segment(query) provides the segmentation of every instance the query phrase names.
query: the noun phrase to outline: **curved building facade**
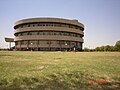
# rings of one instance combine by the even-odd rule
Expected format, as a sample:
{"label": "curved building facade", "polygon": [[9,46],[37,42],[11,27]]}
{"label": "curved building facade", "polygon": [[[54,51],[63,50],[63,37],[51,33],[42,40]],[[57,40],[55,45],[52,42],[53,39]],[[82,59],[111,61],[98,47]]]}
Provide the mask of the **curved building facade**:
{"label": "curved building facade", "polygon": [[14,26],[14,31],[15,39],[14,37],[15,45],[16,50],[25,50],[42,51],[74,51],[72,50],[81,51],[82,49],[83,40],[84,32],[84,25],[76,20],[71,20],[59,18],[31,18],[27,19],[24,19],[16,22]]}

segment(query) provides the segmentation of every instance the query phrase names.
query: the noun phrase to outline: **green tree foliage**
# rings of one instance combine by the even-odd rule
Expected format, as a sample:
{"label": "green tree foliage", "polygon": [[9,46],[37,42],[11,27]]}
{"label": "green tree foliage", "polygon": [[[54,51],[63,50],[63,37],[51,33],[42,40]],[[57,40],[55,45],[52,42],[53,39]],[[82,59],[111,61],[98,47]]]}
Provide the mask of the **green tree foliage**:
{"label": "green tree foliage", "polygon": [[106,51],[104,52],[111,51],[120,51],[120,40],[116,42],[115,46],[111,46],[109,45],[97,47],[94,49],[84,48],[84,51]]}
{"label": "green tree foliage", "polygon": [[109,45],[97,47],[93,50],[96,51],[120,51],[120,40],[116,42],[115,46],[111,46]]}
{"label": "green tree foliage", "polygon": [[110,46],[110,51],[115,51],[115,47],[114,46]]}
{"label": "green tree foliage", "polygon": [[104,47],[105,52],[106,51],[111,51],[111,46],[107,45]]}
{"label": "green tree foliage", "polygon": [[105,46],[98,47],[100,48],[100,51],[104,51],[105,50]]}
{"label": "green tree foliage", "polygon": [[120,51],[120,40],[118,41],[117,41],[115,45],[115,49],[116,51]]}
{"label": "green tree foliage", "polygon": [[89,48],[85,47],[84,50],[85,52],[89,52],[91,50]]}
{"label": "green tree foliage", "polygon": [[100,51],[100,47],[96,47],[95,50],[96,51]]}
{"label": "green tree foliage", "polygon": [[115,51],[114,46],[107,45],[105,46],[96,47],[94,50],[97,51]]}

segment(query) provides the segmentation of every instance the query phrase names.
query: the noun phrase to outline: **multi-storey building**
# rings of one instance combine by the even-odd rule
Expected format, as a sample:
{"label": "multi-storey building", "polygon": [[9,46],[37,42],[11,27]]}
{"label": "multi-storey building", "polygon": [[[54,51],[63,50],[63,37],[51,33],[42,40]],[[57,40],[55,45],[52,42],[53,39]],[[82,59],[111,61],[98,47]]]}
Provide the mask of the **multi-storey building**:
{"label": "multi-storey building", "polygon": [[82,49],[83,40],[84,32],[84,25],[76,20],[71,20],[59,18],[30,18],[28,19],[24,19],[16,22],[14,26],[14,31],[15,39],[14,37],[15,46],[16,50],[26,50],[43,51],[74,51],[72,50],[81,51]]}

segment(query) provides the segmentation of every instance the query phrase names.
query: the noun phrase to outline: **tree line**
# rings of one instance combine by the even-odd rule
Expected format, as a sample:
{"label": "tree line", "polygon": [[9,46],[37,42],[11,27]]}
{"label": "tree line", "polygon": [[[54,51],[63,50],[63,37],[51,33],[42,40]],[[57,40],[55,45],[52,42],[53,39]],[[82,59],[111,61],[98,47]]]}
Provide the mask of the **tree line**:
{"label": "tree line", "polygon": [[114,46],[107,45],[105,46],[100,46],[95,48],[95,49],[86,48],[85,46],[84,51],[112,51],[110,52],[115,51],[119,51],[120,53],[120,39],[119,42],[118,40]]}

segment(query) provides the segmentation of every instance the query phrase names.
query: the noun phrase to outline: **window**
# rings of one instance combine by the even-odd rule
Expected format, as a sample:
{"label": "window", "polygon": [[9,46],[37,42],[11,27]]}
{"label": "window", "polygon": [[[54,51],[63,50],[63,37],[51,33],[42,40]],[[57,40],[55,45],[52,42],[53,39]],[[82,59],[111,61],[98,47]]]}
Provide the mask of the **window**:
{"label": "window", "polygon": [[38,35],[38,32],[32,32],[32,35]]}
{"label": "window", "polygon": [[81,37],[79,36],[81,35],[77,34],[76,33],[77,37]]}
{"label": "window", "polygon": [[45,45],[49,43],[46,41],[39,41],[39,45]]}
{"label": "window", "polygon": [[70,45],[70,41],[68,41],[64,42],[68,45]]}
{"label": "window", "polygon": [[65,45],[65,41],[59,41],[60,45]]}
{"label": "window", "polygon": [[20,41],[18,41],[14,43],[17,45],[20,45]]}
{"label": "window", "polygon": [[76,46],[76,42],[71,42],[72,47],[73,46]]}
{"label": "window", "polygon": [[56,32],[56,35],[60,35],[60,32]]}
{"label": "window", "polygon": [[32,45],[37,45],[38,43],[38,41],[29,41],[29,44]]}
{"label": "window", "polygon": [[57,36],[57,32],[53,32],[55,36],[56,34]]}
{"label": "window", "polygon": [[29,35],[38,35],[38,32],[29,32]]}
{"label": "window", "polygon": [[15,34],[16,38],[19,34],[17,33]]}
{"label": "window", "polygon": [[18,45],[18,42],[15,42],[15,45]]}
{"label": "window", "polygon": [[49,35],[53,35],[55,34],[51,31],[50,30]]}
{"label": "window", "polygon": [[79,42],[77,42],[77,46],[80,46],[82,44]]}
{"label": "window", "polygon": [[23,25],[20,25],[20,28],[23,28]]}
{"label": "window", "polygon": [[28,24],[28,27],[30,27],[30,24]]}
{"label": "window", "polygon": [[22,34],[24,33],[20,33],[20,36],[24,35]]}
{"label": "window", "polygon": [[58,45],[59,43],[59,41],[51,41],[51,45]]}
{"label": "window", "polygon": [[28,32],[23,32],[22,34],[23,36],[28,35]]}
{"label": "window", "polygon": [[21,45],[27,45],[28,41],[21,41]]}
{"label": "window", "polygon": [[39,32],[39,35],[43,35],[43,32]]}
{"label": "window", "polygon": [[30,24],[31,28],[32,27],[36,26],[34,24]]}

